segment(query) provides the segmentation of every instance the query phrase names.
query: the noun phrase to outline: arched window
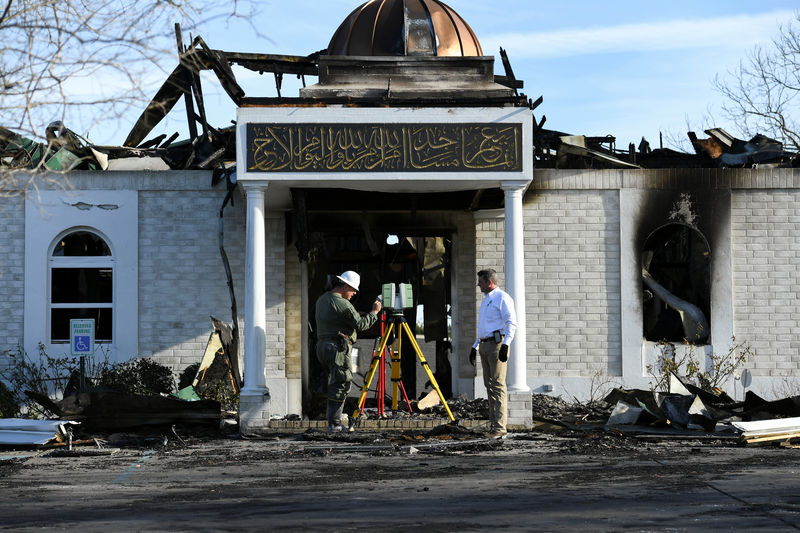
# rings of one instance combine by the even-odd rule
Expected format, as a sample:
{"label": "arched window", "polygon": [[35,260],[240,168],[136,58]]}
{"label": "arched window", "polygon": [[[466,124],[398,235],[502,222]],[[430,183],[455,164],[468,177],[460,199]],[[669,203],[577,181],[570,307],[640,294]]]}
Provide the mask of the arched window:
{"label": "arched window", "polygon": [[645,296],[643,310],[644,338],[649,341],[687,342],[694,344],[704,344],[710,333],[710,271],[711,259],[709,246],[703,235],[694,228],[683,224],[671,223],[657,229],[646,240],[642,255],[643,276]]}
{"label": "arched window", "polygon": [[113,341],[113,327],[114,259],[110,248],[103,237],[89,230],[73,230],[56,240],[49,258],[49,327],[51,343],[68,343],[70,335],[70,319],[95,319],[95,341],[99,343],[109,343]]}

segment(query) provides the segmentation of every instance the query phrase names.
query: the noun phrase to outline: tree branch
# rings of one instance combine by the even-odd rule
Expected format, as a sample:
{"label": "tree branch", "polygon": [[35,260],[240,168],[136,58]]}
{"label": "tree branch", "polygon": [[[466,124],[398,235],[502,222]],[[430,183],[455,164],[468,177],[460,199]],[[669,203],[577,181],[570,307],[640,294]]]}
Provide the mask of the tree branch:
{"label": "tree branch", "polygon": [[0,27],[2,27],[2,25],[7,16],[8,16],[13,0],[8,0],[8,2],[3,11],[2,15],[0,15]]}

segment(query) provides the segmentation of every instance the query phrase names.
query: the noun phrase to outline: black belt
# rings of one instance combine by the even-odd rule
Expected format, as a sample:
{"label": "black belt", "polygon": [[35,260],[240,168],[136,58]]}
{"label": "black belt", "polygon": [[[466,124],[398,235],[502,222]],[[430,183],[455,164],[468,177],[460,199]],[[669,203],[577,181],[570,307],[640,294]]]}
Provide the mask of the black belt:
{"label": "black belt", "polygon": [[494,336],[490,336],[492,337],[481,338],[480,341],[481,342],[492,342],[496,344],[497,343],[495,340]]}
{"label": "black belt", "polygon": [[319,336],[318,340],[323,341],[332,341],[347,340],[349,344],[350,343],[350,339],[349,338],[338,335],[327,335],[323,336]]}

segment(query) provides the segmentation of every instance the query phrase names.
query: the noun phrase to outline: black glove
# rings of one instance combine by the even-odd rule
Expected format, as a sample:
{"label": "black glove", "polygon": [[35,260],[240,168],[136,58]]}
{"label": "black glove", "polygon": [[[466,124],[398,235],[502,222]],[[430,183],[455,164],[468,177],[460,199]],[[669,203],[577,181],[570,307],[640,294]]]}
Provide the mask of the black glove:
{"label": "black glove", "polygon": [[508,361],[508,352],[509,346],[506,344],[502,344],[500,348],[498,357],[499,361],[504,362]]}
{"label": "black glove", "polygon": [[476,359],[477,353],[475,348],[472,348],[469,354],[469,359],[471,366],[475,366]]}

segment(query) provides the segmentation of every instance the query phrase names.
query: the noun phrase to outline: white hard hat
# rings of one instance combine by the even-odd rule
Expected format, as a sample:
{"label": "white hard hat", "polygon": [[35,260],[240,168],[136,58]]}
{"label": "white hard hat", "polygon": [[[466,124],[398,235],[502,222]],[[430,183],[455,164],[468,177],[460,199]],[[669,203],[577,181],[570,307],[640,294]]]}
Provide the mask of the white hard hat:
{"label": "white hard hat", "polygon": [[360,278],[359,274],[353,271],[345,271],[340,275],[336,277],[345,283],[350,286],[357,291],[359,290]]}

